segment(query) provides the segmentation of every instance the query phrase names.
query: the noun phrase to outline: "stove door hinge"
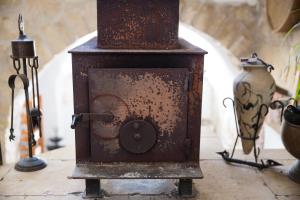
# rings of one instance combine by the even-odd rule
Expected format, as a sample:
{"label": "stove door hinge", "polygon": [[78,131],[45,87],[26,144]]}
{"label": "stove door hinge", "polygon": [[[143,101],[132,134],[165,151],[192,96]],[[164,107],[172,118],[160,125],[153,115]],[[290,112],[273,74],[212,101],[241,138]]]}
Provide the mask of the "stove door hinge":
{"label": "stove door hinge", "polygon": [[192,90],[193,80],[194,76],[193,78],[193,73],[191,72],[189,72],[186,77],[185,82],[185,91],[190,92]]}
{"label": "stove door hinge", "polygon": [[190,156],[192,143],[191,139],[187,138],[185,140],[184,146],[185,144],[185,153],[187,158]]}

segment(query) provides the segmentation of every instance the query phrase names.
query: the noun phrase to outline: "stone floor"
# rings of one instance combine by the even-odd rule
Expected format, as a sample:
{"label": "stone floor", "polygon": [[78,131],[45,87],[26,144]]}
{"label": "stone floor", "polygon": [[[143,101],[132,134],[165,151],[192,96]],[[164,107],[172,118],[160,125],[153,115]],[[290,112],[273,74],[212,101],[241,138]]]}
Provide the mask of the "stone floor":
{"label": "stone floor", "polygon": [[[201,180],[194,180],[194,186],[196,193],[196,197],[191,200],[259,200],[300,200],[300,184],[293,183],[286,175],[287,169],[295,160],[284,150],[264,150],[260,158],[271,158],[284,164],[284,166],[260,171],[253,168],[226,164],[215,152],[223,150],[217,136],[212,131],[203,131],[201,143],[201,167],[205,177]],[[19,200],[24,199],[28,200],[81,199],[84,188],[84,181],[68,179],[71,174],[75,164],[74,147],[68,147],[49,152],[41,156],[48,161],[48,167],[40,171],[28,173],[23,173],[15,171],[12,165],[0,166],[0,199],[15,200]],[[168,180],[103,180],[102,185],[106,192],[105,199],[110,200],[174,200],[180,198],[174,195],[175,185],[175,181]],[[245,156],[241,153],[237,152],[238,157],[249,159],[250,157]]]}

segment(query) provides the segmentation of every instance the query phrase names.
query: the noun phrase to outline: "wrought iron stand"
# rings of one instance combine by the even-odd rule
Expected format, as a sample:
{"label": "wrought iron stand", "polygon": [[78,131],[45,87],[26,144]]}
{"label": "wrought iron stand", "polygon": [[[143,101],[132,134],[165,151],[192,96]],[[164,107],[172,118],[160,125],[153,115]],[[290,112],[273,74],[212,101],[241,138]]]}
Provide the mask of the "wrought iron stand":
{"label": "wrought iron stand", "polygon": [[[235,163],[239,164],[246,165],[258,168],[260,170],[265,169],[271,167],[283,165],[271,159],[265,160],[267,161],[261,160],[260,159],[260,163],[258,159],[260,152],[260,148],[256,146],[256,140],[260,137],[258,136],[259,124],[262,115],[266,116],[268,114],[269,110],[268,106],[265,104],[261,104],[260,108],[255,126],[255,132],[254,137],[246,137],[241,135],[239,131],[236,112],[235,109],[235,101],[231,98],[226,98],[222,101],[224,106],[226,109],[225,101],[227,100],[231,100],[233,105],[234,111],[235,122],[237,135],[231,155],[226,150],[222,152],[217,152],[217,154],[221,155],[223,159],[227,162],[231,163]],[[254,152],[253,150],[255,161],[256,162],[242,160],[233,158],[238,140],[240,138],[245,140],[249,140],[253,141],[254,147]],[[281,115],[281,119],[282,117],[284,106],[282,102],[279,101],[275,101],[271,104],[275,106],[277,104],[281,106],[279,106],[282,110]],[[262,111],[265,110],[265,112]]]}

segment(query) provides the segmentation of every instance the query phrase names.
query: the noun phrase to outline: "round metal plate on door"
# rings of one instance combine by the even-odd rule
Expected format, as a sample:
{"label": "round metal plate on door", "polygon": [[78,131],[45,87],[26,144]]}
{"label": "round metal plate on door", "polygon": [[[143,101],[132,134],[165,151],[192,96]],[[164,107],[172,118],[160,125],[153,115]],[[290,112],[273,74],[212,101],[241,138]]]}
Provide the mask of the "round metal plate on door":
{"label": "round metal plate on door", "polygon": [[152,124],[146,121],[142,120],[133,120],[129,122],[128,122],[121,127],[119,133],[119,137],[120,145],[127,151],[131,153],[138,154],[146,153],[148,151],[155,145],[157,137],[157,134],[155,129]]}

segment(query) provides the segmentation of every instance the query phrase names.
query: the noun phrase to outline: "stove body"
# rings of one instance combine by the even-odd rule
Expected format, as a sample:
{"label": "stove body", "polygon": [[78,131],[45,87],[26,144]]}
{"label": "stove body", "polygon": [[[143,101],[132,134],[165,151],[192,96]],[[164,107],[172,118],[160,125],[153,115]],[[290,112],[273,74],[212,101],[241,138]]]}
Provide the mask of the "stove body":
{"label": "stove body", "polygon": [[70,51],[72,55],[74,106],[73,126],[75,130],[76,146],[76,166],[71,178],[80,179],[86,179],[86,196],[100,196],[100,179],[179,179],[179,195],[191,195],[192,179],[202,178],[199,160],[203,66],[205,51],[178,38],[178,24],[179,0],[145,0],[141,6],[141,0],[118,0],[114,1],[104,0],[98,0],[98,37]]}

